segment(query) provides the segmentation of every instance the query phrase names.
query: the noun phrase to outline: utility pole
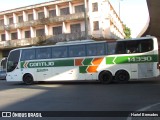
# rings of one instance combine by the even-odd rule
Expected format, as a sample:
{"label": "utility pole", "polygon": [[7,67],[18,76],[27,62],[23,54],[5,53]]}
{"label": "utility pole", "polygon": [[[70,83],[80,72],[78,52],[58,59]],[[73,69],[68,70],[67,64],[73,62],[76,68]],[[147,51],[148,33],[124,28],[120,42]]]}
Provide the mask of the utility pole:
{"label": "utility pole", "polygon": [[121,1],[122,1],[124,0],[119,0],[119,18],[121,18]]}
{"label": "utility pole", "polygon": [[88,14],[87,9],[87,0],[84,0],[84,11],[85,23],[85,39],[88,39],[88,21],[87,18],[88,20],[87,16],[87,12]]}
{"label": "utility pole", "polygon": [[120,7],[121,7],[120,2],[120,0],[119,0],[119,19],[120,17],[120,12],[121,8]]}

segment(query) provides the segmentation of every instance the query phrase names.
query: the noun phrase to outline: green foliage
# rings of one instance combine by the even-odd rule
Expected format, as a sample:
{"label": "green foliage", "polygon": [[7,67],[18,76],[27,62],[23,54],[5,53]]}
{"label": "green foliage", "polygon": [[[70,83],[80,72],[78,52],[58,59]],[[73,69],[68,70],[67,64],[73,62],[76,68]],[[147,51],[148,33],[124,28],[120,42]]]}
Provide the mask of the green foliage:
{"label": "green foliage", "polygon": [[125,36],[126,34],[125,39],[130,38],[131,38],[131,32],[130,28],[125,25],[124,26],[123,30],[124,29]]}

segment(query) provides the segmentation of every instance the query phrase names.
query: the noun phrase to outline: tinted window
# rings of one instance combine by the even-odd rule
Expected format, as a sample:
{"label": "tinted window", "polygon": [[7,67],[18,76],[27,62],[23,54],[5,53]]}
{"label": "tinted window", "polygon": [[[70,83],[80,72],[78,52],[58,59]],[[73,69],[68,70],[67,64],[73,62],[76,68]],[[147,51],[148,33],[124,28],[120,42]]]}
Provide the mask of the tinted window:
{"label": "tinted window", "polygon": [[40,49],[36,49],[36,59],[47,59],[51,58],[51,48],[38,48]]}
{"label": "tinted window", "polygon": [[69,49],[69,56],[72,57],[79,57],[87,55],[85,53],[85,45],[76,45],[74,46],[70,46]]}
{"label": "tinted window", "polygon": [[127,41],[126,43],[125,41],[126,51],[127,54],[135,53],[139,53],[140,51],[139,46],[139,42],[137,41]]}
{"label": "tinted window", "polygon": [[27,50],[23,50],[22,53],[21,59],[22,61],[35,59],[35,49],[25,49]]}
{"label": "tinted window", "polygon": [[68,57],[67,47],[63,46],[65,47],[56,47],[52,48],[52,57],[55,58],[61,58]]}
{"label": "tinted window", "polygon": [[97,50],[97,55],[104,55],[105,53],[105,48],[104,43],[97,44],[97,48],[96,46]]}
{"label": "tinted window", "polygon": [[153,50],[153,40],[143,40],[144,41],[141,41],[140,46],[141,50],[140,48],[140,52],[147,52]]}
{"label": "tinted window", "polygon": [[146,52],[153,50],[153,40],[131,40],[129,41],[121,41],[117,42],[116,50],[116,54],[128,54]]}
{"label": "tinted window", "polygon": [[90,56],[103,55],[105,54],[105,48],[104,43],[100,43],[98,44],[88,44],[87,47],[87,55]]}
{"label": "tinted window", "polygon": [[90,56],[95,56],[96,54],[96,44],[90,44],[88,45],[87,46],[87,55]]}
{"label": "tinted window", "polygon": [[106,43],[106,47],[107,45],[106,49],[106,53],[109,55],[115,54],[116,44],[116,42],[109,42],[111,43]]}
{"label": "tinted window", "polygon": [[116,52],[114,53],[119,54],[125,54],[126,53],[125,46],[126,48],[125,43],[126,42],[121,41],[119,42],[117,42],[116,48]]}
{"label": "tinted window", "polygon": [[20,53],[20,51],[18,50],[14,51],[12,51],[9,55],[7,65],[7,72],[11,72],[12,71],[17,67],[19,59]]}

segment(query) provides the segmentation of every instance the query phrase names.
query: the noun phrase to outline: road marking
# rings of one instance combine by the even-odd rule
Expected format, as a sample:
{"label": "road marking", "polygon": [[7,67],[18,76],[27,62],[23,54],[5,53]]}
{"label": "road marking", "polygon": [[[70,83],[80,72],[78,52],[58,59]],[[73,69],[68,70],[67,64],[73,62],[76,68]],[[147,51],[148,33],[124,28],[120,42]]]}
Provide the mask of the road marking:
{"label": "road marking", "polygon": [[[153,107],[160,105],[160,103],[157,103],[150,105],[140,109],[136,110],[135,113],[141,111],[146,111]],[[127,120],[132,120],[132,117],[128,117]]]}

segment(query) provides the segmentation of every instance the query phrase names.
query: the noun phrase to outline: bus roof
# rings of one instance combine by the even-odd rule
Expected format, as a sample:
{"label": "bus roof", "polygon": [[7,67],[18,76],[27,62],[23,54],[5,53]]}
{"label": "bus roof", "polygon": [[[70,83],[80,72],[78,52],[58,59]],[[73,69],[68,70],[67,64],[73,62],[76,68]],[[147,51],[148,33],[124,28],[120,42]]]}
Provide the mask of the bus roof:
{"label": "bus roof", "polygon": [[[108,42],[112,42],[110,41],[97,41],[89,39],[87,40],[79,40],[73,41],[59,42],[53,45],[41,46],[37,46],[27,47],[21,48],[17,48],[11,51],[23,49],[40,48],[42,48],[45,47],[43,48],[50,47],[63,46],[74,45],[82,44],[93,43],[99,43]],[[153,36],[147,36],[145,37],[135,38],[123,39],[119,39],[116,41],[122,41],[137,40],[152,39],[153,39],[157,38]]]}
{"label": "bus roof", "polygon": [[102,41],[88,40],[77,40],[75,41],[69,41],[63,42],[59,42],[53,45],[41,46],[34,46],[21,48],[13,49],[15,50],[22,49],[26,49],[37,48],[41,48],[45,47],[43,48],[50,47],[62,46],[75,45],[81,44],[94,43],[102,43],[107,41]]}
{"label": "bus roof", "polygon": [[138,40],[151,39],[155,39],[157,37],[151,36],[144,36],[146,37],[133,38],[123,39],[119,39],[116,41],[127,41],[134,40]]}

